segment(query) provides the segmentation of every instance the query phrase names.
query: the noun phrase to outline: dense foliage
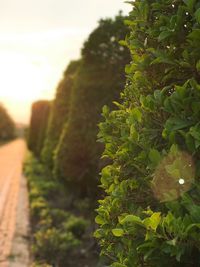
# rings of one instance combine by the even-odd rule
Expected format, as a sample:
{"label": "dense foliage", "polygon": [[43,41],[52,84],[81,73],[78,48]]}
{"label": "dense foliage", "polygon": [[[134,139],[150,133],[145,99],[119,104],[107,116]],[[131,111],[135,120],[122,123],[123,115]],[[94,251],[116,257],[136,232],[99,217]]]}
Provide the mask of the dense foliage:
{"label": "dense foliage", "polygon": [[50,107],[50,102],[48,101],[42,100],[44,101],[38,101],[34,103],[33,103],[29,130],[28,139],[28,146],[31,151],[39,158],[43,147],[46,135],[46,132],[49,115]]}
{"label": "dense foliage", "polygon": [[131,32],[125,43],[129,47],[132,57],[132,62],[126,69],[127,77],[127,83],[122,96],[122,103],[117,104],[118,108],[110,112],[108,108],[104,108],[103,113],[105,120],[100,126],[99,138],[105,143],[104,157],[111,159],[111,164],[106,166],[102,171],[101,182],[106,194],[105,198],[101,200],[96,221],[100,226],[95,235],[99,238],[102,249],[102,254],[107,255],[111,260],[111,266],[116,267],[166,267],[171,266],[178,267],[199,266],[200,258],[200,235],[199,231],[200,223],[200,186],[199,182],[200,168],[199,150],[200,146],[200,128],[199,124],[200,108],[200,2],[195,0],[137,0],[132,2],[133,8],[129,18],[126,22],[131,28]]}
{"label": "dense foliage", "polygon": [[[66,205],[67,199],[60,184],[52,179],[51,175],[37,159],[30,155],[25,164],[25,173],[28,179],[28,184],[30,191],[29,195],[30,203],[30,208],[33,237],[33,245],[32,250],[34,254],[35,266],[46,266],[46,264],[53,266],[62,267],[66,266],[73,267],[77,257],[79,259],[76,264],[77,267],[82,267],[84,262],[88,260],[85,254],[83,243],[88,241],[89,237],[88,234],[89,222],[82,217],[73,215],[65,210],[64,206]],[[82,261],[80,261],[80,257],[83,257]],[[81,250],[83,254],[79,254]]]}
{"label": "dense foliage", "polygon": [[82,197],[92,197],[96,196],[98,179],[97,179],[100,168],[100,164],[101,146],[96,143],[96,138],[98,130],[97,124],[100,120],[100,115],[103,105],[107,104],[111,105],[113,100],[119,98],[119,93],[124,86],[125,76],[123,71],[126,63],[130,62],[130,56],[128,50],[120,45],[119,40],[124,39],[127,32],[127,28],[123,22],[124,17],[118,15],[114,20],[110,19],[101,20],[97,29],[94,30],[86,41],[82,50],[82,59],[77,74],[72,93],[71,106],[68,123],[66,124],[63,132],[56,152],[55,167],[55,173],[57,177],[65,182],[74,195],[78,195]]}
{"label": "dense foliage", "polygon": [[61,131],[68,118],[69,111],[70,107],[70,100],[71,92],[73,85],[73,83],[77,69],[79,65],[79,61],[72,61],[67,68],[67,70],[65,71],[63,79],[61,81],[58,86],[55,99],[53,101],[48,124],[47,135],[45,141],[44,147],[42,153],[42,159],[45,164],[50,168],[52,169],[53,165],[53,159],[54,151],[58,143]]}
{"label": "dense foliage", "polygon": [[5,141],[11,139],[15,136],[15,125],[12,119],[9,115],[4,107],[0,104],[0,141]]}

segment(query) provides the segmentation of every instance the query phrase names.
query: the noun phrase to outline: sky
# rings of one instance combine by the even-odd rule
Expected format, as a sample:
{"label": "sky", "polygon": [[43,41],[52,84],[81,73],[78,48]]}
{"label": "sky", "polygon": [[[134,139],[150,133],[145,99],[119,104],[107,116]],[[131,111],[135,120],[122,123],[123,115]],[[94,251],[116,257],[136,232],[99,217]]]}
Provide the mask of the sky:
{"label": "sky", "polygon": [[57,85],[67,65],[71,60],[79,58],[82,45],[90,33],[97,25],[99,19],[107,17],[114,17],[121,9],[125,15],[131,10],[130,5],[123,2],[124,0],[27,0],[0,0],[0,103],[4,104],[10,114],[16,122],[28,123],[30,118],[30,107],[32,102],[39,99],[53,99]]}

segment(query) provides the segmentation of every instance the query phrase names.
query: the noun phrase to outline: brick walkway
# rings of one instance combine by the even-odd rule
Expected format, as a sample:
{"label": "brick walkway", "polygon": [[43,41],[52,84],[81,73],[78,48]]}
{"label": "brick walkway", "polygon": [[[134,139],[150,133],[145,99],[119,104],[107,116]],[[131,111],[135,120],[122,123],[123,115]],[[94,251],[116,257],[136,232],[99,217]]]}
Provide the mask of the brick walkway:
{"label": "brick walkway", "polygon": [[25,155],[26,148],[25,146],[25,142],[21,140],[16,140],[0,148],[0,267],[8,267],[9,265],[8,259],[11,253],[12,243],[16,228],[16,224],[17,210],[19,199],[19,194],[21,181],[23,160]]}

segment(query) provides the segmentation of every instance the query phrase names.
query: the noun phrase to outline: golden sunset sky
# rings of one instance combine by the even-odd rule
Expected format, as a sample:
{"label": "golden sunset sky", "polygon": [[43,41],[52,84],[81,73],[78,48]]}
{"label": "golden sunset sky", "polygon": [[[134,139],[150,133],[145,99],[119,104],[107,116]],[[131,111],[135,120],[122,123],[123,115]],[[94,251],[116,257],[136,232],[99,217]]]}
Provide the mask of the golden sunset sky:
{"label": "golden sunset sky", "polygon": [[79,58],[80,54],[80,50],[89,33],[96,27],[99,19],[116,15],[120,9],[127,15],[131,8],[130,5],[124,3],[123,0],[75,0],[71,1],[67,0],[0,0],[0,101],[7,109],[16,122],[28,123],[30,115],[30,107],[32,102],[38,99],[52,99],[55,93],[56,85],[61,78],[62,74],[70,60]]}

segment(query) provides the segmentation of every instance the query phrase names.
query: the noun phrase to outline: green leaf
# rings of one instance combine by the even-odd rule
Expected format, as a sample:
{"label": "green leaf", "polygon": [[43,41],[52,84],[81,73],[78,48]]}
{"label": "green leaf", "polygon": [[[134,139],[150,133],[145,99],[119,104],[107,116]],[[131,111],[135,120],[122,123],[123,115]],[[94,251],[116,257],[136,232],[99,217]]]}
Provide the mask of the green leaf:
{"label": "green leaf", "polygon": [[157,213],[152,213],[154,214],[150,217],[143,220],[143,224],[148,228],[146,229],[150,228],[154,230],[155,232],[161,220],[161,213],[159,212],[155,212]]}
{"label": "green leaf", "polygon": [[187,133],[185,137],[185,140],[187,147],[188,148],[190,152],[194,152],[195,150],[195,141],[193,137],[188,133]]}
{"label": "green leaf", "polygon": [[119,43],[121,46],[127,46],[127,42],[124,40],[120,40]]}
{"label": "green leaf", "polygon": [[102,111],[104,116],[107,116],[108,115],[110,111],[108,106],[104,105],[106,106],[103,106]]}
{"label": "green leaf", "polygon": [[130,138],[134,140],[135,141],[137,141],[139,137],[138,133],[135,128],[134,125],[131,125],[130,130]]}
{"label": "green leaf", "polygon": [[130,115],[133,121],[137,121],[140,122],[142,121],[142,114],[139,108],[135,108],[131,111]]}
{"label": "green leaf", "polygon": [[188,36],[188,38],[192,40],[193,41],[198,43],[200,40],[200,29],[193,29],[193,30]]}
{"label": "green leaf", "polygon": [[112,264],[111,267],[128,267],[126,265],[116,262]]}
{"label": "green leaf", "polygon": [[102,236],[102,230],[101,229],[97,229],[94,233],[93,236],[96,238],[101,238]]}
{"label": "green leaf", "polygon": [[174,144],[170,147],[170,153],[174,156],[176,156],[179,151],[178,145]]}
{"label": "green leaf", "polygon": [[200,142],[200,129],[199,125],[194,126],[196,127],[191,127],[190,130],[190,132],[189,132],[191,135],[192,136],[197,140],[199,140]]}
{"label": "green leaf", "polygon": [[158,150],[154,149],[151,149],[149,153],[149,158],[151,162],[152,162],[154,166],[157,166],[161,160],[161,156]]}
{"label": "green leaf", "polygon": [[195,227],[200,228],[200,223],[196,223],[189,225],[186,229],[186,233],[187,233]]}
{"label": "green leaf", "polygon": [[200,25],[200,9],[199,7],[195,13],[195,18]]}
{"label": "green leaf", "polygon": [[165,166],[165,168],[166,172],[172,176],[172,177],[177,179],[181,177],[180,170],[176,168],[175,168],[174,164],[169,165]]}
{"label": "green leaf", "polygon": [[188,9],[192,14],[194,7],[194,6],[196,2],[196,0],[183,0],[183,2],[187,5]]}
{"label": "green leaf", "polygon": [[126,217],[120,220],[119,221],[120,224],[124,225],[126,223],[130,223],[130,222],[138,224],[142,224],[142,220],[137,216],[133,215],[127,215]]}
{"label": "green leaf", "polygon": [[194,122],[187,120],[179,118],[173,117],[171,118],[170,118],[166,121],[165,128],[170,132],[180,130],[192,125],[193,123]]}
{"label": "green leaf", "polygon": [[124,235],[124,230],[120,228],[116,228],[112,230],[113,235],[117,237],[120,237]]}
{"label": "green leaf", "polygon": [[200,60],[196,63],[196,67],[197,71],[200,71]]}
{"label": "green leaf", "polygon": [[175,238],[171,240],[166,242],[168,244],[172,246],[176,246],[177,242],[177,239]]}
{"label": "green leaf", "polygon": [[104,224],[105,224],[105,220],[99,215],[97,215],[95,219],[95,221],[96,223],[101,225]]}
{"label": "green leaf", "polygon": [[163,33],[162,31],[158,37],[158,40],[159,42],[163,40],[168,38],[168,37],[172,35],[172,32],[170,31],[163,31]]}
{"label": "green leaf", "polygon": [[192,105],[192,111],[193,111],[195,115],[199,113],[200,111],[200,102],[199,101],[197,102],[193,102]]}

